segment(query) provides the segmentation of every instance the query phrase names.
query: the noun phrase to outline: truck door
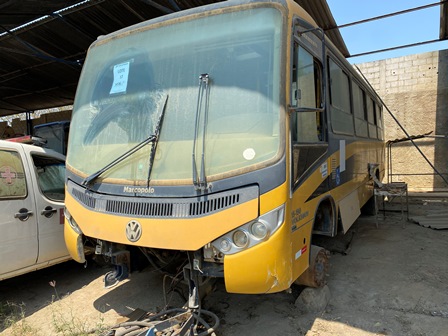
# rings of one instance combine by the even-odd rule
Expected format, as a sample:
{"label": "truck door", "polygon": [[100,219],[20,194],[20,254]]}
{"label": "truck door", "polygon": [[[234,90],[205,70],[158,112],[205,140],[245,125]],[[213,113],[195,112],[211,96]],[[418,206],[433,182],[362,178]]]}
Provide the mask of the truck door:
{"label": "truck door", "polygon": [[0,148],[0,280],[3,274],[36,264],[38,253],[37,216],[34,205],[34,197],[30,180],[30,172],[24,160],[24,154],[20,146],[15,149]]}
{"label": "truck door", "polygon": [[65,258],[69,254],[65,244],[63,233],[64,213],[64,191],[65,163],[63,157],[55,157],[56,153],[49,155],[45,153],[37,152],[32,152],[28,155],[31,162],[30,166],[35,168],[35,173],[32,177],[33,189],[35,194],[36,206],[36,214],[38,225],[38,236],[39,246],[37,263],[41,263],[60,258]]}

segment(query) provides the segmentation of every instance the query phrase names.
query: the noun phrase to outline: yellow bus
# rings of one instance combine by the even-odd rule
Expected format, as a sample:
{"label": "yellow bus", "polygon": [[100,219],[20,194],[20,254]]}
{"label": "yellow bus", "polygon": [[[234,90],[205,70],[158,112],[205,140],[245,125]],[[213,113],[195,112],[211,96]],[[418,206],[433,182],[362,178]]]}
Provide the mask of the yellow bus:
{"label": "yellow bus", "polygon": [[359,215],[361,207],[373,198],[372,172],[381,179],[384,173],[384,151],[382,109],[379,98],[325,36],[308,13],[292,0],[255,1],[226,1],[153,19],[98,38],[90,47],[80,78],[73,109],[67,156],[65,241],[73,259],[84,263],[84,246],[91,243],[97,254],[105,255],[117,268],[106,279],[111,284],[127,276],[134,255],[142,254],[157,269],[179,272],[184,267],[200,278],[222,277],[227,291],[233,293],[272,293],[287,289],[295,282],[317,287],[325,284],[326,252],[312,243],[315,235],[334,236],[347,231]]}

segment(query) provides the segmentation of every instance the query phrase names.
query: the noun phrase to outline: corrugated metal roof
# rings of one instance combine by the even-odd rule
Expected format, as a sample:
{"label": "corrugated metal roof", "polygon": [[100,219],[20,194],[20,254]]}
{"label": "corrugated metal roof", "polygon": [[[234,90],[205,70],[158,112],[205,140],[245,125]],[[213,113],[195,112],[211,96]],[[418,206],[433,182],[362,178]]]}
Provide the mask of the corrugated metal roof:
{"label": "corrugated metal roof", "polygon": [[328,5],[326,0],[295,0],[298,4],[302,6],[314,19],[317,23],[325,32],[328,37],[345,57],[351,56],[341,35],[334,18]]}
{"label": "corrugated metal roof", "polygon": [[[103,35],[133,24],[172,12],[217,2],[222,0],[126,0],[108,1],[102,0],[78,1],[68,0],[50,1],[20,0],[0,3],[0,56],[0,116],[72,104],[74,97],[83,59],[89,46],[99,35]],[[295,0],[306,9],[323,29],[335,28],[336,24],[325,0]],[[328,36],[344,55],[348,57],[348,51],[338,30],[334,29],[328,32]],[[29,22],[29,24],[17,30],[17,28]],[[29,21],[40,19],[30,24]]]}
{"label": "corrugated metal roof", "polygon": [[2,27],[8,30],[12,30],[20,26],[37,19],[48,14],[73,5],[79,2],[79,0],[40,1],[38,3],[34,0],[22,0],[18,1],[3,1],[0,4],[0,22]]}

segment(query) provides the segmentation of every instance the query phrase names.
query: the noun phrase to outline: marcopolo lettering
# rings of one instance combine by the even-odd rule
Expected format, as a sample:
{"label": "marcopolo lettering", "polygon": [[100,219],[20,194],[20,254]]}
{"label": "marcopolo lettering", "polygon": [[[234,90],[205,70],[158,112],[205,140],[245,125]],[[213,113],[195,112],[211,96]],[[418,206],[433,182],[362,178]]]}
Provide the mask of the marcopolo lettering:
{"label": "marcopolo lettering", "polygon": [[154,188],[150,187],[133,187],[125,186],[123,189],[124,192],[128,193],[151,194],[155,192]]}

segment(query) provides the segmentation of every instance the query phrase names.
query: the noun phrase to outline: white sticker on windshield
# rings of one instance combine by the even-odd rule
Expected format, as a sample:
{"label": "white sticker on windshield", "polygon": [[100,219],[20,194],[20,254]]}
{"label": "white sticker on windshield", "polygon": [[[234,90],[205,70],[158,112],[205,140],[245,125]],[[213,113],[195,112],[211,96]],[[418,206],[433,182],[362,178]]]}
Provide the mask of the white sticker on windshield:
{"label": "white sticker on windshield", "polygon": [[113,70],[114,78],[110,92],[110,94],[114,94],[119,93],[126,92],[128,82],[129,68],[130,62],[126,62],[124,63],[118,64],[114,66]]}
{"label": "white sticker on windshield", "polygon": [[253,159],[254,159],[254,158],[256,154],[255,150],[252,148],[248,148],[244,150],[243,155],[244,158],[249,161]]}

